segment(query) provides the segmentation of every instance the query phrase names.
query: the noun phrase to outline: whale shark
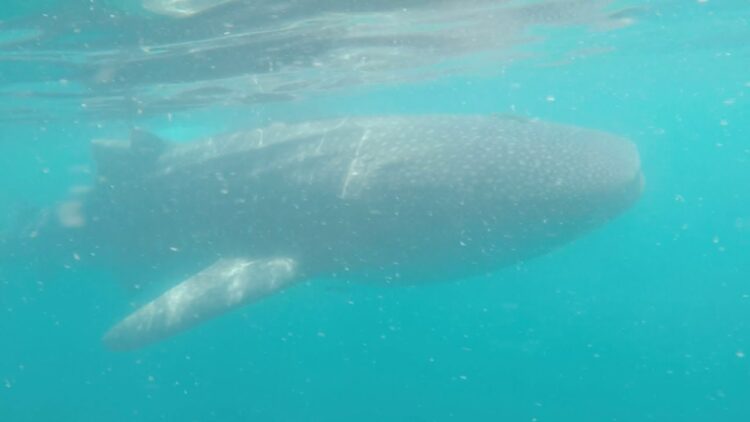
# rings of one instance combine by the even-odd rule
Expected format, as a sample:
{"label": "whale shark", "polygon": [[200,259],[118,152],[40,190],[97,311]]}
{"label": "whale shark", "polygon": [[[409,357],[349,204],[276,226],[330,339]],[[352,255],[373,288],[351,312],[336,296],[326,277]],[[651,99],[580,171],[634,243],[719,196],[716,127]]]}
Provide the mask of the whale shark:
{"label": "whale shark", "polygon": [[279,123],[184,143],[169,142],[141,129],[134,129],[127,140],[92,140],[92,153],[97,168],[95,180],[87,190],[78,190],[23,235],[23,246],[12,249],[62,259],[68,265],[101,266],[132,285],[169,285],[111,327],[102,340],[112,350],[130,350],[153,344],[220,315],[303,282],[316,279],[404,284],[457,280],[485,274],[552,251],[616,217],[636,202],[644,186],[638,150],[630,140],[602,131],[520,117],[493,115],[409,115],[405,116],[356,116],[292,123]]}

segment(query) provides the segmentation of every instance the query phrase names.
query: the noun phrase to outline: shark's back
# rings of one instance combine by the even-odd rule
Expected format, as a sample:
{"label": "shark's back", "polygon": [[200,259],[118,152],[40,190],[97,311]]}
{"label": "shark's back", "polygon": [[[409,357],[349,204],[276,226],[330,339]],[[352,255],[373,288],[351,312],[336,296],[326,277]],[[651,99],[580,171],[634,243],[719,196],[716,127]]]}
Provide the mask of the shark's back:
{"label": "shark's back", "polygon": [[[292,124],[277,124],[264,128],[234,133],[172,148],[161,156],[156,170],[163,175],[179,172],[197,174],[204,172],[222,173],[219,166],[232,172],[234,177],[260,178],[266,173],[282,173],[289,182],[300,185],[323,184],[343,198],[360,196],[371,199],[377,191],[410,190],[433,187],[444,191],[453,187],[467,196],[483,188],[486,195],[496,195],[496,199],[514,198],[520,200],[601,189],[612,179],[631,178],[640,170],[634,145],[625,140],[597,131],[515,117],[497,116],[447,116],[407,116],[357,117]],[[618,165],[623,160],[629,161],[627,166]]]}

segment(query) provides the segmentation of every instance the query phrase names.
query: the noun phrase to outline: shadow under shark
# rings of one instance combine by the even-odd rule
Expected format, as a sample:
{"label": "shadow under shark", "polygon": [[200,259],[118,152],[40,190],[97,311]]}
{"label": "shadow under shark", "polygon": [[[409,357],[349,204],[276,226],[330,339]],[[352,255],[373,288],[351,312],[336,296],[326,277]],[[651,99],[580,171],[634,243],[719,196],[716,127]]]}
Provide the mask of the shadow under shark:
{"label": "shadow under shark", "polygon": [[319,277],[390,283],[409,283],[460,279],[482,274],[547,252],[608,221],[632,205],[640,195],[644,184],[637,150],[630,141],[603,132],[539,121],[504,117],[439,115],[358,117],[271,126],[219,136],[187,144],[171,144],[142,131],[134,131],[129,141],[93,141],[93,153],[98,169],[95,186],[87,192],[75,195],[22,241],[26,249],[44,256],[50,246],[69,261],[104,266],[135,283],[169,279],[184,272],[178,283],[116,324],[103,338],[108,347],[119,350],[134,349],[156,342],[232,309],[251,303],[301,281]]}

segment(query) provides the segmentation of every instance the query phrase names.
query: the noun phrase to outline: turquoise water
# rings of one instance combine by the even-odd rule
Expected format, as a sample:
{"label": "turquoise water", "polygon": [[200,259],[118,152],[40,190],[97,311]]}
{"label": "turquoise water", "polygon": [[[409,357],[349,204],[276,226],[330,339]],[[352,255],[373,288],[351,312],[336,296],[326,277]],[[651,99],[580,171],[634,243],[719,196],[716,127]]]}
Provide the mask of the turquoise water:
{"label": "turquoise water", "polygon": [[[12,228],[20,207],[49,205],[65,197],[70,187],[91,182],[89,141],[93,138],[125,136],[131,126],[145,126],[171,139],[186,140],[277,119],[303,119],[345,114],[424,113],[512,113],[600,129],[627,136],[638,145],[647,181],[645,193],[635,207],[602,228],[553,253],[478,279],[409,287],[307,283],[147,349],[126,353],[109,352],[101,345],[101,334],[145,297],[128,291],[104,274],[82,268],[49,279],[25,268],[2,269],[0,288],[0,421],[218,421],[241,420],[284,421],[478,420],[527,421],[741,421],[750,419],[750,189],[750,7],[743,0],[700,2],[659,1],[616,3],[634,23],[620,28],[566,26],[529,28],[541,40],[513,47],[524,54],[498,64],[423,80],[358,84],[329,91],[308,91],[290,100],[248,103],[154,106],[141,115],[129,108],[92,111],[80,106],[83,96],[114,95],[86,84],[87,72],[69,63],[92,60],[92,54],[47,61],[57,42],[65,53],[82,38],[2,45],[0,72],[3,117],[0,123],[0,208],[3,227]],[[19,28],[45,30],[54,24],[36,18],[63,2],[16,2],[3,6],[1,30],[17,41]],[[157,19],[129,2],[106,2],[113,11],[144,19]],[[33,95],[61,82],[75,97]],[[167,89],[150,80],[146,88]]]}

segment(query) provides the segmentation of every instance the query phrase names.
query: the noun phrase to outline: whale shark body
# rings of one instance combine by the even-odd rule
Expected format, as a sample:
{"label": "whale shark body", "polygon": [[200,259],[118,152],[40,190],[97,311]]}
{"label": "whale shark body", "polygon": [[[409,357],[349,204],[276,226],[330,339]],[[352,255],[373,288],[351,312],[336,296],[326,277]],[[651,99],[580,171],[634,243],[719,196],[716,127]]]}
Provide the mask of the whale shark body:
{"label": "whale shark body", "polygon": [[439,115],[356,117],[277,125],[218,136],[186,144],[172,144],[137,129],[129,141],[93,141],[93,155],[97,162],[97,181],[90,191],[73,198],[58,209],[56,232],[66,255],[108,267],[132,283],[176,279],[172,287],[119,322],[103,338],[112,349],[132,349],[156,342],[227,311],[255,301],[307,279],[326,278],[399,284],[451,280],[484,274],[555,249],[623,212],[641,195],[643,182],[637,150],[631,142],[613,135],[589,129],[512,117]]}

